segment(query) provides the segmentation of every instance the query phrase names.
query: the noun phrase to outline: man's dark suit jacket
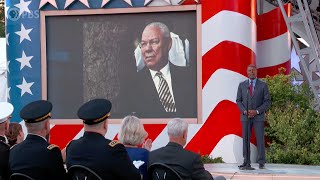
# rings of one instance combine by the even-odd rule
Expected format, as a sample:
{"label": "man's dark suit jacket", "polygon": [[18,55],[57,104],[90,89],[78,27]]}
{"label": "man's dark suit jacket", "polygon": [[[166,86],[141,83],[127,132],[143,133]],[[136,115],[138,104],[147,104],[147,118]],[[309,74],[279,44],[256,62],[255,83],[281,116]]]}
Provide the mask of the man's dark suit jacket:
{"label": "man's dark suit jacket", "polygon": [[89,168],[99,175],[102,179],[107,180],[136,180],[141,179],[140,173],[138,169],[136,169],[129,157],[124,145],[107,139],[100,134],[93,132],[85,132],[83,136],[80,139],[71,141],[67,146],[66,155],[66,162],[68,169],[73,165],[81,165]]}
{"label": "man's dark suit jacket", "polygon": [[61,152],[59,148],[54,145],[50,145],[46,140],[39,136],[35,135],[28,134],[25,140],[18,144],[12,147],[10,151],[9,162],[10,168],[12,173],[22,173],[27,175],[35,179],[44,179],[53,180],[62,179],[62,180],[66,178],[66,172],[64,168],[63,163]]}
{"label": "man's dark suit jacket", "polygon": [[8,162],[9,158],[9,154],[10,146],[5,142],[5,138],[0,136],[0,179],[5,179],[3,180],[9,179],[9,174],[10,176]]}
{"label": "man's dark suit jacket", "polygon": [[185,118],[197,118],[197,87],[196,74],[189,71],[189,69],[185,67],[179,67],[169,63],[169,66],[171,75],[171,79],[173,94],[177,111],[176,113],[166,112],[159,98],[159,96],[150,72],[147,66],[138,72],[134,86],[129,88],[127,92],[130,97],[127,97],[126,101],[128,106],[127,109],[128,112],[135,112],[139,117],[148,118],[178,117]]}
{"label": "man's dark suit jacket", "polygon": [[239,84],[237,93],[237,97],[236,101],[239,109],[241,112],[241,121],[247,121],[247,115],[243,114],[244,111],[247,110],[247,105],[249,110],[257,110],[260,112],[252,119],[255,121],[264,121],[265,119],[265,112],[267,111],[271,104],[271,100],[267,85],[266,83],[258,79],[257,78],[256,82],[252,97],[251,95],[250,97],[249,90],[249,81],[247,80],[244,81]]}
{"label": "man's dark suit jacket", "polygon": [[150,165],[154,163],[163,163],[170,166],[172,168],[185,180],[200,180],[213,179],[210,173],[204,169],[203,163],[201,161],[200,155],[184,149],[181,145],[177,144],[178,143],[169,142],[166,146],[150,152],[149,162],[149,166]]}

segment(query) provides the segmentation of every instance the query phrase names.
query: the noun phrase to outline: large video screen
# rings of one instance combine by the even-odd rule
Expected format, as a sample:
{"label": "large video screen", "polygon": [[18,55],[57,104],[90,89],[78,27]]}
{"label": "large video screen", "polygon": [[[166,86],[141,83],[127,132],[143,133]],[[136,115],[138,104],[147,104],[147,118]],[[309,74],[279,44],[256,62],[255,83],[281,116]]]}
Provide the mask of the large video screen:
{"label": "large video screen", "polygon": [[106,14],[87,14],[62,16],[58,15],[45,16],[46,68],[47,99],[53,103],[54,107],[52,113],[53,119],[78,119],[77,110],[84,103],[95,98],[106,98],[112,102],[111,119],[121,119],[129,114],[134,114],[140,118],[156,119],[177,117],[198,119],[197,83],[197,13],[195,9],[185,11],[155,12]]}

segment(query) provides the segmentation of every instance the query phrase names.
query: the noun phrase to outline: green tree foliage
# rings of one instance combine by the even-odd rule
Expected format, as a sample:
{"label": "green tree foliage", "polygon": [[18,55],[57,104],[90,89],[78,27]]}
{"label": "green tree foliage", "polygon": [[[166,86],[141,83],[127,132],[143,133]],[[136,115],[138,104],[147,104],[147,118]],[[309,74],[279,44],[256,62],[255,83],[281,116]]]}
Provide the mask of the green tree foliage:
{"label": "green tree foliage", "polygon": [[201,160],[204,164],[219,163],[224,163],[224,160],[223,162],[222,157],[219,157],[213,158],[209,155],[203,155],[201,156]]}
{"label": "green tree foliage", "polygon": [[0,23],[0,37],[5,37],[5,25],[2,23]]}
{"label": "green tree foliage", "polygon": [[4,12],[4,6],[1,6],[0,4],[0,37],[5,37],[5,22],[4,19],[5,21]]}
{"label": "green tree foliage", "polygon": [[293,74],[287,75],[281,73],[275,76],[266,78],[272,100],[272,104],[270,109],[267,114],[267,121],[266,134],[269,147],[267,147],[267,162],[272,163],[299,164],[316,165],[320,165],[320,114],[313,109],[313,98],[308,87],[304,84],[300,85],[294,84],[292,82],[294,76]]}

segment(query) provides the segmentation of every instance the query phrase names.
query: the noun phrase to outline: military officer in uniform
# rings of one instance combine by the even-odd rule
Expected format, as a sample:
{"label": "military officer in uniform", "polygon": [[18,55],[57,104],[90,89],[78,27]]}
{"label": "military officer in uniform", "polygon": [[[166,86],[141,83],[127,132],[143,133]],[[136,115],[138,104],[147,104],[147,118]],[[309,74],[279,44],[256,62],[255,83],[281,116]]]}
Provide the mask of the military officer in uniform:
{"label": "military officer in uniform", "polygon": [[9,147],[8,141],[5,135],[5,132],[8,130],[10,118],[11,118],[11,115],[14,109],[12,105],[10,103],[4,102],[0,102],[0,179],[9,179],[9,169],[8,165],[9,153],[10,145]]}
{"label": "military officer in uniform", "polygon": [[16,145],[10,150],[9,165],[12,173],[21,173],[29,176],[37,180],[43,180],[41,179],[51,180],[66,179],[66,173],[63,164],[62,156],[59,147],[53,144],[49,144],[48,140],[50,128],[50,113],[52,109],[52,104],[49,102],[44,100],[40,100],[30,103],[23,108],[20,113],[21,118],[24,119],[28,132],[28,134],[25,140],[19,144]]}
{"label": "military officer in uniform", "polygon": [[84,126],[84,135],[80,139],[71,141],[66,148],[66,163],[68,170],[73,165],[81,165],[91,169],[103,179],[110,180],[137,180],[142,178],[139,172],[135,167],[129,157],[123,144],[122,144],[117,141],[113,141],[109,140],[104,137],[107,131],[108,124],[107,120],[110,115],[110,111],[112,105],[110,101],[105,99],[94,99],[81,106],[78,111],[78,117],[83,120]]}

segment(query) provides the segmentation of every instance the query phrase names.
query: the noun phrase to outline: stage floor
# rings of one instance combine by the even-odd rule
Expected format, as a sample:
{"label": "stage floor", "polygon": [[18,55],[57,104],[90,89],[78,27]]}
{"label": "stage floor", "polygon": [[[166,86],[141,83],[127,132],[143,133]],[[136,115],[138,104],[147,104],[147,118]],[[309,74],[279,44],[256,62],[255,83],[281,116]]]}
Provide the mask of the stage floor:
{"label": "stage floor", "polygon": [[320,166],[310,166],[298,165],[276,164],[265,164],[266,169],[259,170],[258,164],[251,164],[256,169],[251,171],[247,171],[239,170],[238,167],[239,164],[232,164],[222,163],[220,164],[205,164],[205,169],[209,171],[213,176],[224,176],[228,180],[286,180],[296,180],[305,179],[316,180],[320,180]]}

